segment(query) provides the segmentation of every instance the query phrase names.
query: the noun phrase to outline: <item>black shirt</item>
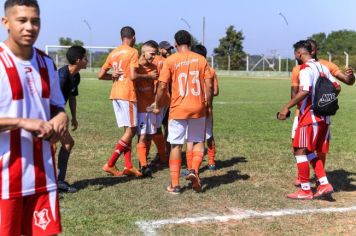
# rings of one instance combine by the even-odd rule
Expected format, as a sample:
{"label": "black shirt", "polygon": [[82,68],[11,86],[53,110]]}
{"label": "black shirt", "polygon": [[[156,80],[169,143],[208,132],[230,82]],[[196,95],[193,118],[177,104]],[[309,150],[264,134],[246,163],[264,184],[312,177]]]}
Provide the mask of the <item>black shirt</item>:
{"label": "black shirt", "polygon": [[60,68],[58,72],[60,83],[61,90],[64,97],[66,103],[71,96],[78,96],[78,86],[80,82],[80,74],[78,73],[72,76],[70,74],[68,65],[66,65],[61,68]]}

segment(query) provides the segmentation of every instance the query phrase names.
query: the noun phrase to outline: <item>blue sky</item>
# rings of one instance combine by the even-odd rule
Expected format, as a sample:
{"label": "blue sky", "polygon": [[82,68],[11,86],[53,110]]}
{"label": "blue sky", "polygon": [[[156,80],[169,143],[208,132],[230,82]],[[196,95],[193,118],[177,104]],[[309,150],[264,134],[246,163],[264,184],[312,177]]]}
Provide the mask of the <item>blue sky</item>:
{"label": "blue sky", "polygon": [[[58,44],[59,37],[68,37],[81,40],[87,45],[102,46],[115,46],[119,44],[119,31],[122,26],[129,25],[135,27],[138,43],[151,39],[158,41],[165,40],[175,43],[173,37],[176,31],[182,29],[189,30],[198,40],[202,40],[202,24],[204,15],[206,20],[206,45],[210,54],[218,44],[220,38],[224,36],[227,25],[234,25],[237,30],[242,30],[245,37],[244,44],[244,50],[251,54],[272,54],[273,50],[278,54],[292,57],[292,44],[315,33],[322,32],[328,33],[342,29],[356,30],[356,1],[350,0],[300,0],[296,1],[282,0],[222,0],[218,1],[202,0],[133,0],[129,1],[113,0],[38,0],[41,8],[42,30],[36,45],[41,49],[47,44]],[[3,28],[0,32],[0,40],[6,39],[6,32]],[[288,26],[279,14],[281,12],[287,18]],[[90,31],[84,20],[90,24]],[[182,19],[189,23],[190,29]],[[1,15],[5,14],[1,6]]]}

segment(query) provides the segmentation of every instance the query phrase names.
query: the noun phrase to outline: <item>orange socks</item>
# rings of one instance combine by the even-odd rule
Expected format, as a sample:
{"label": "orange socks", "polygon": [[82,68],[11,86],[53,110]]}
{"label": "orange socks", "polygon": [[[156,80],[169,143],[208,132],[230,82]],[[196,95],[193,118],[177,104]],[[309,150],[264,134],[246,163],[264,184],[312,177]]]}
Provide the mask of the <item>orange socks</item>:
{"label": "orange socks", "polygon": [[181,165],[181,160],[179,159],[170,159],[169,162],[169,166],[171,179],[171,183],[172,187],[180,186],[179,185],[179,181]]}
{"label": "orange socks", "polygon": [[138,143],[136,147],[137,147],[137,153],[141,167],[146,166],[147,166],[147,155],[146,144],[140,143]]}
{"label": "orange socks", "polygon": [[153,135],[153,141],[155,144],[157,148],[159,156],[160,156],[160,161],[163,162],[167,162],[166,151],[166,145],[164,137],[162,133],[161,134],[157,134]]}
{"label": "orange socks", "polygon": [[194,169],[196,174],[198,174],[199,169],[203,159],[204,153],[201,151],[193,151],[193,158],[192,165],[192,169]]}
{"label": "orange socks", "polygon": [[192,169],[193,156],[193,152],[191,151],[186,151],[186,155],[187,169],[190,170]]}
{"label": "orange socks", "polygon": [[208,153],[207,151],[208,157],[208,164],[211,165],[215,165],[215,156],[216,152],[215,145],[212,145],[210,148],[208,145]]}

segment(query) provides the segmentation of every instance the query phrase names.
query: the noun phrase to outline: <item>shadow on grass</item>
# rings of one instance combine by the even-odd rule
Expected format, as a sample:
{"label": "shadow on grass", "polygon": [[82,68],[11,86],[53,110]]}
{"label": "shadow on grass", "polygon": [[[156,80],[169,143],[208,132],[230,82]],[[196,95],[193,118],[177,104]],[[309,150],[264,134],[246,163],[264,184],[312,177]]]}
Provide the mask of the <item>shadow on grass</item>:
{"label": "shadow on grass", "polygon": [[206,192],[205,191],[213,188],[218,187],[221,185],[228,184],[232,183],[238,180],[246,180],[250,178],[250,176],[246,174],[240,174],[240,171],[235,170],[231,170],[227,172],[223,175],[217,175],[209,177],[203,178],[201,179],[201,183],[203,187],[202,190],[202,192]]}
{"label": "shadow on grass", "polygon": [[87,179],[79,180],[75,182],[73,182],[73,187],[78,188],[76,189],[81,190],[86,188],[89,186],[96,186],[98,187],[94,190],[97,191],[107,187],[114,186],[114,185],[127,182],[138,178],[133,177],[123,176],[121,177],[101,177],[93,179]]}
{"label": "shadow on grass", "polygon": [[337,169],[339,170],[332,170],[334,171],[327,172],[327,175],[328,179],[333,186],[335,192],[346,191],[356,191],[356,185],[351,182],[356,181],[356,179],[352,176],[356,176],[356,173],[347,171],[348,170],[341,169]]}
{"label": "shadow on grass", "polygon": [[[225,168],[234,166],[235,164],[242,163],[246,163],[247,161],[245,157],[233,157],[227,160],[216,160],[215,163],[217,169],[223,169]],[[208,166],[206,164],[205,166],[201,168],[199,172],[203,172],[207,170],[208,168]]]}

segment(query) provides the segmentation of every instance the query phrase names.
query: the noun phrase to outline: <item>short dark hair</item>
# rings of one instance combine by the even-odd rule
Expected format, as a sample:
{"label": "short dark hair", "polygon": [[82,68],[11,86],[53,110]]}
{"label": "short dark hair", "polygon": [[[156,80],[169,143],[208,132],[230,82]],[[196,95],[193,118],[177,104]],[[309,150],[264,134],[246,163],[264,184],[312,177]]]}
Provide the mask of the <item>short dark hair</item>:
{"label": "short dark hair", "polygon": [[6,2],[4,4],[4,11],[5,13],[7,9],[16,6],[20,6],[35,7],[38,12],[39,15],[40,13],[40,9],[37,0],[6,0]]}
{"label": "short dark hair", "polygon": [[77,45],[74,45],[69,48],[66,54],[66,57],[69,63],[69,64],[73,65],[78,59],[82,60],[84,57],[86,53],[86,49],[81,46]]}
{"label": "short dark hair", "polygon": [[192,38],[189,32],[185,30],[179,30],[175,35],[174,37],[177,44],[178,45],[186,45],[190,46],[191,44],[191,38]]}
{"label": "short dark hair", "polygon": [[309,37],[306,41],[313,45],[315,45],[316,48],[318,48],[318,44],[317,43],[314,39],[310,38]]}
{"label": "short dark hair", "polygon": [[295,51],[301,48],[307,49],[306,50],[310,53],[312,53],[312,47],[310,42],[306,40],[301,40],[299,41],[293,45]]}
{"label": "short dark hair", "polygon": [[122,28],[120,33],[121,35],[122,40],[124,38],[130,38],[130,39],[134,37],[135,35],[135,31],[132,27],[128,26],[126,26]]}
{"label": "short dark hair", "polygon": [[200,44],[194,46],[191,48],[191,52],[192,51],[203,56],[204,57],[208,56],[207,55],[207,51],[206,47]]}
{"label": "short dark hair", "polygon": [[148,46],[154,48],[158,50],[158,43],[156,41],[152,40],[150,40],[146,41],[143,45],[144,46]]}

